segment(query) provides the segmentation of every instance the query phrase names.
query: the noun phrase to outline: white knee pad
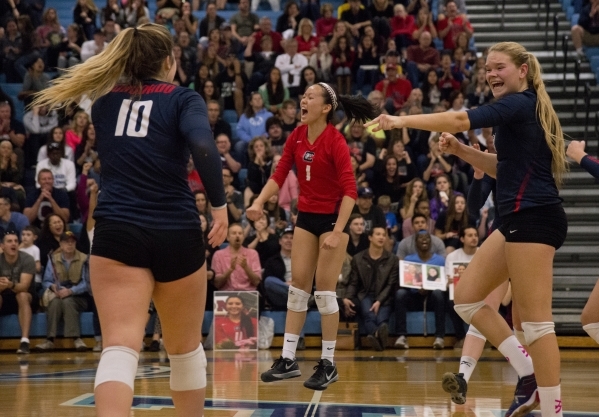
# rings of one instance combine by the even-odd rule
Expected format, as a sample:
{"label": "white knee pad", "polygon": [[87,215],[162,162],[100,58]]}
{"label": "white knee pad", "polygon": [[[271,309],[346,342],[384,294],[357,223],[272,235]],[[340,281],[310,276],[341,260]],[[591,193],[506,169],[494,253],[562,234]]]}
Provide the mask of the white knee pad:
{"label": "white knee pad", "polygon": [[207,384],[206,377],[206,371],[207,361],[202,344],[200,343],[199,347],[194,351],[188,353],[168,355],[170,363],[171,372],[170,379],[170,388],[174,391],[187,391],[205,388]]}
{"label": "white knee pad", "polygon": [[288,299],[287,306],[288,310],[296,312],[303,312],[308,310],[308,302],[310,294],[302,290],[297,288],[290,285],[288,292]]}
{"label": "white knee pad", "polygon": [[486,341],[486,337],[480,333],[471,323],[470,325],[467,334],[478,338],[483,340]]}
{"label": "white knee pad", "polygon": [[521,323],[524,334],[525,339],[528,346],[532,345],[536,340],[548,334],[555,333],[554,328],[554,322],[524,322]]}
{"label": "white knee pad", "polygon": [[589,323],[591,324],[584,325],[583,328],[587,333],[592,338],[598,343],[599,343],[599,323]]}
{"label": "white knee pad", "polygon": [[336,292],[332,291],[315,291],[315,301],[317,305],[319,311],[321,315],[330,315],[338,312],[339,308],[336,297]]}
{"label": "white knee pad", "polygon": [[95,378],[94,389],[104,382],[121,382],[127,385],[133,390],[135,377],[137,372],[139,353],[132,349],[122,346],[112,346],[103,349]]}
{"label": "white knee pad", "polygon": [[466,304],[455,304],[454,309],[459,316],[468,324],[470,324],[475,313],[486,305],[484,300],[476,303]]}
{"label": "white knee pad", "polygon": [[527,343],[524,331],[520,330],[518,330],[514,328],[514,334],[518,341],[522,346],[527,346]]}

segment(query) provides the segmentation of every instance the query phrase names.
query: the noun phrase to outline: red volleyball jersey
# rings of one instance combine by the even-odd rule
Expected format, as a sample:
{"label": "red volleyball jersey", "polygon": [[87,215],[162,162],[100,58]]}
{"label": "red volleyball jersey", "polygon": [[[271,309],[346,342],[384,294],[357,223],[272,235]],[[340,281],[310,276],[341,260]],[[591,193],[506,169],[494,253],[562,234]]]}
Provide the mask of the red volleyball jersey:
{"label": "red volleyball jersey", "polygon": [[327,214],[337,213],[343,196],[348,196],[357,199],[357,187],[351,164],[348,146],[345,138],[330,122],[322,133],[312,145],[308,140],[308,125],[303,125],[298,127],[291,133],[286,142],[282,157],[274,173],[271,177],[281,188],[294,163],[295,164],[300,188],[298,203],[298,210],[305,212]]}

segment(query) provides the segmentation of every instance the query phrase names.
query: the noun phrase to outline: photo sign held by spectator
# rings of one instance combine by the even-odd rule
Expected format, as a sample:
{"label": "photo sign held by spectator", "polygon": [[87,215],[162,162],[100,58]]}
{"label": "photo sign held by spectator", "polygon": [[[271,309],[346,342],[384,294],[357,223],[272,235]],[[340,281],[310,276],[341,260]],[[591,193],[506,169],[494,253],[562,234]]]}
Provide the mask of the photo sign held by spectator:
{"label": "photo sign held by spectator", "polygon": [[444,269],[444,267],[433,265],[423,264],[406,261],[400,261],[399,270],[400,268],[400,281],[399,285],[402,287],[429,290],[437,290],[446,291],[447,287],[447,281]]}
{"label": "photo sign held by spectator", "polygon": [[451,268],[451,270],[447,272],[448,276],[449,284],[449,299],[454,301],[454,296],[455,288],[459,281],[462,274],[468,266],[469,262],[453,262]]}
{"label": "photo sign held by spectator", "polygon": [[258,306],[259,296],[257,291],[216,291],[214,294],[214,303],[213,342],[214,350],[257,350],[258,340]]}

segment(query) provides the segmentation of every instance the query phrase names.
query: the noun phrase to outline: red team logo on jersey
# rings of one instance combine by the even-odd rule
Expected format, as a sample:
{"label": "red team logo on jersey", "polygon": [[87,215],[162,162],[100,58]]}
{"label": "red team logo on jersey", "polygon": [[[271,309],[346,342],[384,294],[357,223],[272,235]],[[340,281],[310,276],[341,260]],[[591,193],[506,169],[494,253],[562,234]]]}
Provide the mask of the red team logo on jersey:
{"label": "red team logo on jersey", "polygon": [[315,155],[314,152],[310,151],[306,151],[303,156],[303,160],[307,162],[313,162],[314,156]]}

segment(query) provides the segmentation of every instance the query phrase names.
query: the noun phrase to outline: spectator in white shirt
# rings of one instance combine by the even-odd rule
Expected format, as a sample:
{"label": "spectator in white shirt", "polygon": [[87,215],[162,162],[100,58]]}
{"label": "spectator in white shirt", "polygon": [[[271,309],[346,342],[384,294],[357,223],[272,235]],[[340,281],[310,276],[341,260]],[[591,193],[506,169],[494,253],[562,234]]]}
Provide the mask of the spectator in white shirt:
{"label": "spectator in white shirt", "polygon": [[83,43],[81,49],[81,54],[80,52],[82,62],[86,61],[93,56],[97,55],[102,52],[107,45],[104,32],[100,29],[97,29],[94,33],[93,40],[90,40]]}
{"label": "spectator in white shirt", "polygon": [[34,106],[31,110],[26,112],[23,117],[23,123],[28,133],[39,134],[47,134],[56,126],[58,126],[58,117],[55,111],[48,112],[48,108],[45,106]]}
{"label": "spectator in white shirt", "polygon": [[[36,167],[36,179],[41,169],[48,169],[53,173],[54,179],[54,188],[64,190],[68,193],[74,191],[76,187],[76,173],[75,164],[71,161],[64,158],[64,154],[59,143],[51,142],[47,148],[48,158],[40,161]],[[35,187],[40,188],[40,184],[38,182]]]}
{"label": "spectator in white shirt", "polygon": [[292,38],[287,41],[285,45],[285,49],[286,53],[278,56],[275,62],[275,66],[280,69],[281,74],[284,86],[288,88],[290,97],[296,97],[300,94],[299,87],[301,79],[301,72],[308,64],[307,58],[303,55],[297,53],[298,47],[297,39]]}

